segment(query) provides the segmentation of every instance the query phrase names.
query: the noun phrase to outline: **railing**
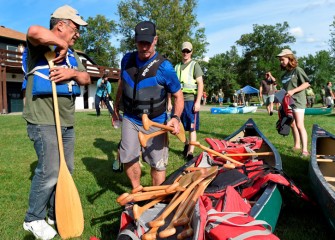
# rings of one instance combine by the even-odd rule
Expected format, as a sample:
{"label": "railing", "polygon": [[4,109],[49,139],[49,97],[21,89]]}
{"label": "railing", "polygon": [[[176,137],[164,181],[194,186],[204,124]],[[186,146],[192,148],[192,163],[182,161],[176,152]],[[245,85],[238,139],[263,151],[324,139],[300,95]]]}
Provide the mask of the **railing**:
{"label": "railing", "polygon": [[[120,77],[120,69],[107,67],[105,66],[94,65],[89,63],[85,60],[82,60],[84,66],[87,70],[91,77],[102,77],[103,74],[107,74],[108,78],[115,80],[118,80]],[[0,65],[3,66],[16,69],[16,71],[20,71],[22,67],[22,54],[21,52],[11,51],[3,49],[0,49]]]}

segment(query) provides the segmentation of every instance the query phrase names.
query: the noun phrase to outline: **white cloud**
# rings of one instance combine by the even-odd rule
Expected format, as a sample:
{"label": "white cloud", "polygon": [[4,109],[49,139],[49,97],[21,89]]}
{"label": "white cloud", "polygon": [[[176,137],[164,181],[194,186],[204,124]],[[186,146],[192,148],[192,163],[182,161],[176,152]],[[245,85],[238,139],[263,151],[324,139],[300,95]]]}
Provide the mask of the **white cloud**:
{"label": "white cloud", "polygon": [[319,41],[312,37],[308,37],[310,38],[306,38],[305,41],[308,43],[312,43],[317,42]]}
{"label": "white cloud", "polygon": [[294,27],[296,28],[291,28],[289,31],[293,36],[298,38],[299,37],[303,37],[304,35],[304,33],[301,27]]}
{"label": "white cloud", "polygon": [[327,43],[330,36],[330,25],[333,21],[335,14],[333,10],[335,5],[335,0],[299,0],[293,1],[289,0],[275,1],[256,0],[254,1],[210,1],[214,4],[208,4],[208,0],[199,0],[198,19],[200,23],[206,30],[207,40],[210,44],[207,55],[210,56],[228,51],[243,34],[252,33],[254,24],[261,25],[273,25],[287,21],[290,27],[289,32],[296,38],[296,42],[289,46],[302,56],[309,54],[313,54],[318,51],[327,49]]}

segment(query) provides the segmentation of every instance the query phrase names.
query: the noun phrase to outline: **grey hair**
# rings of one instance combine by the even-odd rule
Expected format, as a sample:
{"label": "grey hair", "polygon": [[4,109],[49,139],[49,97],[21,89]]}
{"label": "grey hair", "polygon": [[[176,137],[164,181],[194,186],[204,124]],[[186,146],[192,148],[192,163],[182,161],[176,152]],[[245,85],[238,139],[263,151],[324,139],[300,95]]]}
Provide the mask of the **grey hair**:
{"label": "grey hair", "polygon": [[50,21],[50,28],[49,26],[50,30],[54,28],[57,24],[57,23],[61,21],[65,21],[66,19],[66,21],[69,19],[55,18],[51,18]]}

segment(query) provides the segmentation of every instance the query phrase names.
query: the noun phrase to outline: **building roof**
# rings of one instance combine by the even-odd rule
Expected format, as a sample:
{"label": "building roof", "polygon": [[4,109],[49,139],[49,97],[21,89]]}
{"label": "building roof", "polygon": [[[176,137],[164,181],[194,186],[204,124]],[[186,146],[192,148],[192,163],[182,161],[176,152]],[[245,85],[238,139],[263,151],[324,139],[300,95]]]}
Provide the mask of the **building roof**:
{"label": "building roof", "polygon": [[3,37],[17,40],[26,41],[26,34],[20,32],[7,28],[4,26],[0,26],[0,37]]}

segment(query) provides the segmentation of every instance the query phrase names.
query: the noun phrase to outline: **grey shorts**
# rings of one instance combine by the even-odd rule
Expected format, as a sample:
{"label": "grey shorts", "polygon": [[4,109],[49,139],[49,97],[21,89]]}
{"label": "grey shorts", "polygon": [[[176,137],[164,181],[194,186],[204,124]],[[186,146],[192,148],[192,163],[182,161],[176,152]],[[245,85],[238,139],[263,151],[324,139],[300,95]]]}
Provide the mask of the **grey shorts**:
{"label": "grey shorts", "polygon": [[267,95],[263,94],[263,101],[266,106],[270,105],[269,104],[274,102],[274,95]]}
{"label": "grey shorts", "polygon": [[138,137],[138,132],[140,131],[147,134],[160,130],[160,128],[152,127],[147,131],[141,126],[136,125],[127,118],[123,118],[122,125],[122,129],[121,142],[119,150],[120,156],[120,161],[123,163],[131,163],[139,161],[140,154],[142,150],[142,159],[146,162],[152,167],[158,170],[165,170],[168,162],[168,137],[167,133],[162,134],[148,140],[145,148],[141,146]]}

